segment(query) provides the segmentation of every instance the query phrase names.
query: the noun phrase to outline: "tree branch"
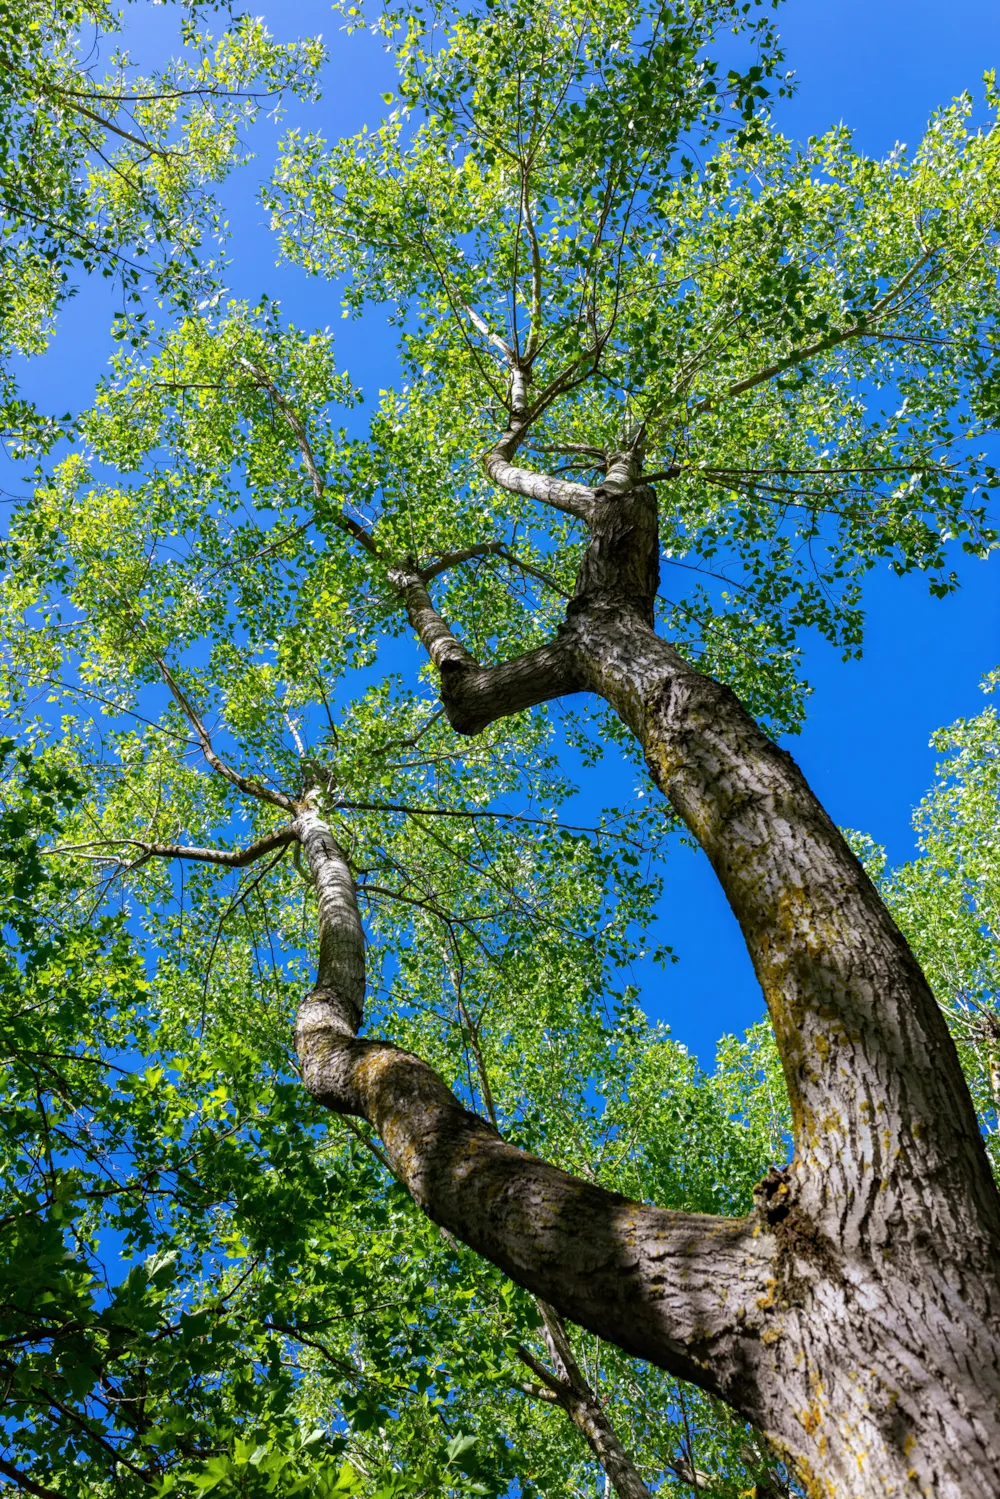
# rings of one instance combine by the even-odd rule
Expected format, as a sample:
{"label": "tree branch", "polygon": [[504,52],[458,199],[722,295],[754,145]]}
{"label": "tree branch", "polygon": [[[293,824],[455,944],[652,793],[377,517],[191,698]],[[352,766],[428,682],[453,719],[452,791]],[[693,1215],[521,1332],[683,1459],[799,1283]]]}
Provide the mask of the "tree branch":
{"label": "tree branch", "polygon": [[37,1496],[37,1499],[66,1499],[60,1493],[33,1480],[7,1461],[0,1459],[0,1473],[7,1477],[22,1491]]}
{"label": "tree branch", "polygon": [[918,966],[869,880],[789,755],[769,741],[729,689],[697,671],[640,619],[590,617],[584,610],[572,620],[581,659],[591,662],[589,682],[635,733],[655,781],[707,854],[740,925],[772,1018],[792,1107],[797,1156],[791,1169],[761,1183],[761,1210],[773,1224],[805,1214],[847,1253],[871,1244],[901,1253],[902,1239],[918,1231],[906,1208],[915,1181],[933,1180],[951,1221],[960,1223],[967,1254],[988,1260],[1000,1223],[1000,1207],[958,1057],[939,1009]]}
{"label": "tree branch", "polygon": [[403,597],[410,622],[433,663],[441,673],[467,668],[476,668],[479,664],[471,653],[460,643],[434,606],[429,594],[425,574],[414,563],[404,563],[389,568],[389,581]]}
{"label": "tree branch", "polygon": [[210,738],[203,724],[162,658],[154,656],[155,661],[169,690],[194,730],[206,760],[215,771],[245,793],[294,814],[297,810],[294,801],[281,792],[273,790],[233,770],[221,760],[215,752]]}
{"label": "tree branch", "polygon": [[430,564],[421,566],[420,571],[426,583],[454,566],[489,555],[500,557],[536,579],[565,598],[571,597],[548,573],[521,559],[504,544],[499,542],[477,544],[446,554]]}
{"label": "tree branch", "polygon": [[353,883],[345,856],[318,815],[310,810],[299,819],[300,834],[319,896],[319,960],[316,989],[303,1001],[295,1028],[304,1085],[317,1102],[334,1111],[367,1119],[382,1140],[390,1166],[428,1216],[565,1315],[630,1352],[721,1394],[745,1378],[759,1346],[760,1299],[773,1272],[773,1241],[750,1220],[717,1219],[644,1206],[575,1177],[503,1141],[491,1125],[467,1111],[427,1063],[385,1042],[357,1039],[364,993],[364,941]]}
{"label": "tree branch", "polygon": [[904,276],[879,300],[862,321],[827,336],[804,348],[800,349],[740,380],[719,396],[705,398],[690,409],[693,416],[708,413],[724,402],[761,384],[817,355],[828,351],[851,339],[862,336],[880,336],[871,324],[886,312],[893,310],[892,303],[906,288],[923,267],[939,250],[932,247],[921,256]]}
{"label": "tree branch", "polygon": [[297,834],[293,827],[286,827],[268,834],[242,850],[227,850],[144,841],[127,838],[111,838],[98,842],[60,846],[42,850],[46,854],[66,853],[95,848],[125,846],[139,849],[144,858],[183,859],[214,864],[231,868],[246,868],[269,853],[296,840]]}
{"label": "tree branch", "polygon": [[487,475],[503,489],[549,505],[588,524],[592,521],[596,505],[593,487],[528,470],[510,463],[510,455],[517,445],[517,441],[506,437],[484,456],[483,463]]}
{"label": "tree branch", "polygon": [[[265,370],[244,356],[240,356],[238,362],[250,374],[257,384],[269,392],[295,436],[307,470],[316,500],[324,500],[326,496],[326,484],[319,472],[305,426],[295,409],[282,394],[279,388]],[[332,513],[331,517],[335,525],[360,543],[369,554],[379,558],[383,554],[374,539],[355,521],[342,510]]]}
{"label": "tree branch", "polygon": [[70,107],[95,123],[103,129],[139,147],[148,153],[169,161],[173,156],[181,154],[166,150],[151,144],[87,108],[79,102],[74,102]]}

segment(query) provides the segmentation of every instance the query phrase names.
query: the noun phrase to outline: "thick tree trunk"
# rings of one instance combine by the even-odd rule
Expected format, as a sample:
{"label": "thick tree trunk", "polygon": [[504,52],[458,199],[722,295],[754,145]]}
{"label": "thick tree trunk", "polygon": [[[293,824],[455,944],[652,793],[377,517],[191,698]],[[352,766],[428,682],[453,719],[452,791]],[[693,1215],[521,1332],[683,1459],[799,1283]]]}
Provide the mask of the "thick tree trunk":
{"label": "thick tree trunk", "polygon": [[[617,1345],[719,1395],[797,1463],[812,1495],[838,1499],[927,1494],[935,1499],[997,1499],[1000,1494],[1000,1203],[954,1047],[926,981],[874,889],[789,756],[768,741],[731,692],[696,671],[653,631],[657,575],[656,500],[639,478],[635,453],[616,455],[601,489],[562,485],[555,502],[586,520],[592,536],[565,623],[552,645],[491,669],[476,663],[435,611],[423,576],[412,566],[393,574],[418,633],[441,672],[442,698],[453,726],[465,733],[558,694],[589,688],[606,700],[638,737],[657,783],[710,858],[742,928],[772,1016],[793,1107],[796,1158],[759,1184],[757,1210],[741,1221],[667,1212],[606,1193],[504,1143],[491,1126],[467,1112],[426,1064],[381,1042],[356,1040],[363,995],[363,939],[347,863],[316,814],[305,813],[298,826],[320,894],[320,970],[317,988],[300,1011],[297,1039],[306,1087],[327,1107],[365,1116],[380,1134],[394,1167],[429,1215],[564,1315]],[[535,494],[537,478],[513,467],[509,442],[494,467],[506,487]]]}
{"label": "thick tree trunk", "polygon": [[339,938],[322,943],[321,984],[301,1009],[297,1038],[306,1086],[326,1106],[366,1117],[380,1133],[395,1168],[429,1215],[575,1321],[630,1351],[719,1394],[798,1461],[817,1495],[919,1493],[975,1499],[1000,1492],[1000,1367],[996,1321],[996,1265],[983,1262],[972,1231],[965,1241],[926,1241],[926,1222],[940,1216],[937,1192],[924,1206],[910,1193],[906,1241],[895,1245],[856,1237],[852,1247],[831,1237],[827,1193],[802,1187],[809,1174],[804,1164],[764,1179],[757,1213],[740,1222],[666,1212],[618,1198],[505,1144],[489,1124],[466,1112],[427,1064],[386,1044],[353,1038],[363,992],[363,941],[346,860],[315,814],[301,818],[303,840],[319,891],[322,918],[337,921]]}
{"label": "thick tree trunk", "polygon": [[859,864],[813,796],[792,759],[769,742],[729,691],[692,670],[637,617],[579,616],[575,627],[594,674],[591,680],[641,738],[652,774],[711,860],[740,923],[775,1026],[792,1104],[796,1144],[795,1161],[760,1184],[760,1211],[777,1244],[774,1279],[758,1334],[770,1352],[756,1420],[797,1460],[818,1493],[994,1495],[1000,1493],[1000,1222],[997,1194],[954,1046],[921,971]]}

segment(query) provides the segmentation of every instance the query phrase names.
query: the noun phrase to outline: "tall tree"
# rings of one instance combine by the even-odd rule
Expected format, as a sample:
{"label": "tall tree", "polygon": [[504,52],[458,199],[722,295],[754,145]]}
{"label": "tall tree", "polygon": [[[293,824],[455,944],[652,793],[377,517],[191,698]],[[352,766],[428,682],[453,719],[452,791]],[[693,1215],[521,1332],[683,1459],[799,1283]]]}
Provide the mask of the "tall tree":
{"label": "tall tree", "polygon": [[[758,726],[793,727],[801,718],[796,632],[815,627],[848,653],[861,643],[860,581],[879,557],[948,591],[947,542],[981,554],[994,543],[979,490],[995,480],[977,450],[994,413],[997,133],[971,126],[969,100],[938,116],[914,158],[864,159],[842,129],[794,151],[758,108],[780,59],[765,11],[699,0],[677,8],[523,1],[506,7],[384,13],[375,23],[399,63],[398,105],[378,129],[330,147],[317,137],[290,137],[269,194],[285,253],[345,286],[346,311],[388,300],[400,325],[407,387],[383,397],[366,442],[347,439],[328,408],[355,400],[326,337],[285,328],[271,303],[183,321],[120,359],[84,429],[92,450],[123,482],[94,481],[76,454],[15,521],[8,595],[14,692],[27,680],[157,716],[156,729],[123,735],[90,769],[94,790],[74,850],[109,858],[159,922],[160,980],[181,1028],[239,1020],[251,1040],[276,1022],[247,1005],[247,990],[286,999],[299,956],[255,974],[259,944],[232,951],[224,984],[209,988],[222,938],[167,914],[177,864],[256,869],[233,898],[246,904],[291,852],[303,874],[319,969],[295,1025],[302,1080],[318,1105],[352,1119],[425,1214],[540,1300],[552,1364],[534,1380],[586,1420],[584,1379],[560,1318],[722,1400],[794,1461],[811,1493],[995,1495],[1000,1383],[1000,1203],[955,1045],[922,973],[876,890],[792,763]],[[753,1211],[713,1217],[714,1201],[654,1207],[612,1168],[590,1172],[573,1124],[590,1109],[580,1055],[625,1045],[614,1024],[592,1023],[611,962],[628,960],[653,898],[625,838],[657,845],[678,821],[707,853],[742,927],[770,1012],[791,1104],[795,1156],[759,1181]],[[592,842],[560,837],[552,816],[567,794],[544,704],[582,694],[598,707],[566,710],[565,737],[593,761],[608,738],[642,764],[672,810],[602,821]],[[552,1098],[553,1120],[495,1107],[495,1074],[533,1068],[571,1032],[578,1050]],[[411,682],[365,684],[372,665],[413,667],[394,637],[407,619],[425,655]],[[722,81],[707,49],[733,24],[752,50]],[[395,1039],[359,1038],[367,982]],[[282,894],[285,948],[295,953],[294,921]],[[661,597],[661,562],[681,581]],[[683,1481],[700,1483],[689,1442]],[[621,901],[603,920],[609,880]]]}

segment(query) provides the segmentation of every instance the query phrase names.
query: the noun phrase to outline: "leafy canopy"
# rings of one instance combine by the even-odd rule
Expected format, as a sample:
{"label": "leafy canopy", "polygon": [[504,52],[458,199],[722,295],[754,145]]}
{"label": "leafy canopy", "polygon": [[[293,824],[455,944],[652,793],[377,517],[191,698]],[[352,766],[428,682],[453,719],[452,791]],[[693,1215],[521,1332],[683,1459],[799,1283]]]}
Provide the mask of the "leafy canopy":
{"label": "leafy canopy", "polygon": [[[275,798],[313,787],[355,869],[368,934],[371,1029],[417,1051],[513,1141],[631,1195],[709,1213],[747,1210],[754,1181],[786,1151],[787,1107],[769,1032],[726,1040],[710,1076],[641,1011],[631,965],[672,955],[655,930],[659,872],[673,828],[643,793],[584,817],[572,797],[620,730],[589,703],[521,715],[465,741],[441,717],[435,679],[410,642],[389,564],[468,553],[433,577],[435,604],[481,660],[502,660],[552,636],[572,592],[583,539],[575,518],[490,482],[480,459],[517,426],[509,457],[574,478],[601,478],[608,453],[637,442],[659,487],[664,571],[660,626],[778,729],[801,722],[800,636],[816,628],[847,654],[861,648],[863,576],[882,560],[950,589],[953,541],[978,555],[993,545],[981,435],[995,418],[996,138],[964,99],[935,119],[917,152],[868,161],[842,129],[795,149],[767,121],[766,91],[787,88],[769,6],[676,5],[518,4],[386,11],[372,21],[399,68],[386,120],[347,142],[290,134],[266,195],[284,254],[333,286],[349,317],[381,303],[399,328],[402,381],[380,393],[367,425],[329,333],[291,327],[276,304],[217,297],[219,265],[203,248],[220,221],[210,189],[240,154],[235,92],[311,79],[318,50],[282,48],[244,21],[213,42],[187,28],[195,59],[140,85],[123,63],[97,85],[73,50],[89,11],[41,11],[5,93],[8,189],[54,205],[50,219],[15,217],[2,264],[48,275],[48,302],[12,269],[0,326],[11,347],[40,347],[70,266],[153,262],[164,307],[131,319],[74,447],[11,518],[3,592],[5,706],[29,727],[5,761],[2,877],[7,881],[5,1200],[3,1374],[14,1394],[3,1463],[68,1498],[108,1493],[584,1494],[594,1486],[591,1456],[561,1412],[526,1392],[520,1347],[544,1358],[538,1314],[527,1298],[417,1216],[366,1133],[317,1114],[300,1091],[289,1049],[291,1015],[314,973],[315,896],[284,845],[246,869],[158,857],[155,845],[241,849],[282,822]],[[986,719],[955,760],[956,787],[926,813],[929,859],[885,887],[915,933],[934,907],[931,971],[956,1008],[983,1110],[991,1108],[975,1042],[990,956],[970,884],[996,796]],[[703,1397],[580,1336],[581,1358],[641,1471],[669,1491],[706,1472],[720,1497],[785,1482],[750,1434]],[[76,106],[99,90],[103,126]],[[233,774],[206,769],[205,741]]]}
{"label": "leafy canopy", "polygon": [[0,11],[0,413],[6,438],[20,448],[51,445],[63,428],[47,414],[36,412],[18,396],[11,358],[44,352],[58,308],[74,290],[73,276],[99,274],[119,282],[128,316],[118,331],[122,337],[146,318],[143,293],[152,290],[183,307],[209,302],[218,294],[220,261],[211,249],[225,239],[225,220],[213,190],[246,154],[245,128],[289,90],[313,97],[323,49],[314,41],[277,45],[260,20],[239,17],[214,36],[204,26],[215,0],[184,5],[179,57],[156,70],[141,71],[125,45],[131,16],[107,0],[3,0]]}

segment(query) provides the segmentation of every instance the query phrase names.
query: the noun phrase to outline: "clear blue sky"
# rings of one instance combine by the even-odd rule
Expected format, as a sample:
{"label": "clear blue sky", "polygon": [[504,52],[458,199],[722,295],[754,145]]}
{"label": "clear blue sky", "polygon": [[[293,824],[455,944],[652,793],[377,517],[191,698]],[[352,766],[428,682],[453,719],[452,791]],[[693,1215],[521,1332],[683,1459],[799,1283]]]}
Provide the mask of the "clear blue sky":
{"label": "clear blue sky", "polygon": [[[931,781],[934,758],[927,741],[934,728],[983,707],[978,680],[1000,661],[1000,562],[963,565],[963,591],[948,600],[932,600],[922,579],[897,580],[887,569],[874,574],[868,594],[869,626],[863,662],[844,664],[825,646],[809,651],[806,674],[815,688],[805,733],[789,745],[836,821],[871,833],[897,862],[912,853],[911,812]],[[953,0],[946,6],[927,0],[787,0],[779,12],[790,64],[799,77],[799,93],[778,111],[785,132],[800,139],[842,121],[853,128],[860,148],[880,156],[900,140],[915,144],[931,112],[965,89],[981,93],[982,73],[1000,63],[1000,7],[995,0]],[[653,978],[643,997],[649,1009],[710,1064],[715,1039],[725,1030],[739,1030],[759,1017],[763,1005],[736,927],[703,857],[679,850],[670,871],[663,913],[663,939],[673,943],[681,959],[663,979]],[[256,198],[257,183],[267,170],[276,130],[264,125],[254,138],[259,159],[225,190],[234,232],[232,287],[253,300],[265,291],[280,298],[289,317],[300,326],[332,325],[338,331],[340,360],[373,396],[393,375],[392,341],[378,312],[356,325],[340,323],[335,290],[288,268],[274,269],[274,247]],[[292,105],[290,119],[334,137],[378,117],[391,79],[386,60],[369,37],[345,38],[323,0],[265,0],[260,9],[279,38],[322,31],[332,50],[324,100],[319,106]],[[92,285],[66,310],[51,354],[24,371],[25,389],[45,408],[61,411],[85,404],[110,347],[107,331],[113,301],[105,282]],[[129,31],[137,61],[165,45],[176,23],[176,9],[141,3]],[[17,490],[16,472],[8,467],[0,485]]]}

